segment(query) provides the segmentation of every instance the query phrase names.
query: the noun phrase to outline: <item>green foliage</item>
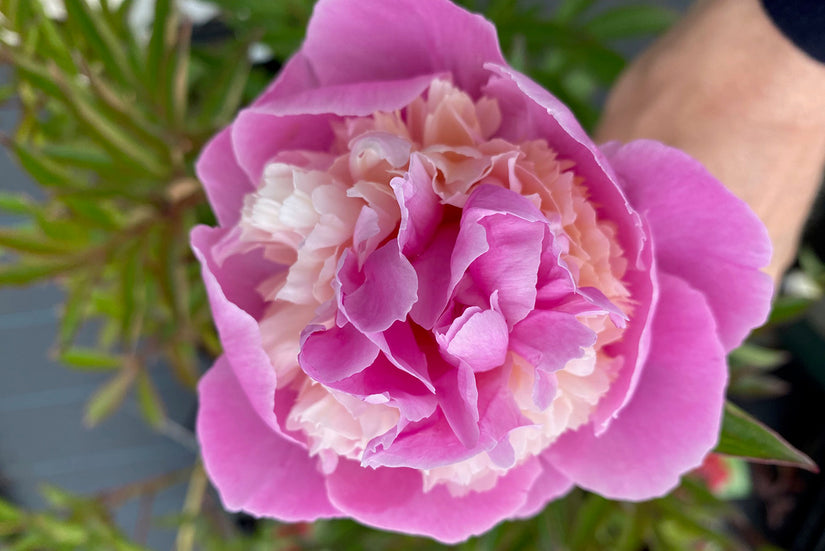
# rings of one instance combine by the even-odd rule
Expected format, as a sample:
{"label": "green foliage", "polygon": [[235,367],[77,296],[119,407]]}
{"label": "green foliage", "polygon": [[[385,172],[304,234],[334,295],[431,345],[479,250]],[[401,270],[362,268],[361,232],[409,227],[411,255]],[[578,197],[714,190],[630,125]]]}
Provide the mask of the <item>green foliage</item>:
{"label": "green foliage", "polygon": [[52,508],[49,512],[33,513],[22,510],[5,501],[0,500],[0,548],[11,551],[147,551],[144,547],[131,542],[117,528],[110,513],[97,500],[73,496],[58,489],[46,487],[43,493]]}
{"label": "green foliage", "polygon": [[456,546],[446,546],[424,538],[391,533],[369,529],[349,520],[318,521],[312,524],[284,525],[270,521],[260,521],[242,536],[221,534],[214,524],[201,523],[199,531],[203,548],[208,551],[256,550],[262,551],[334,549],[338,551],[352,551],[364,549],[391,549],[395,551],[490,551],[499,550],[542,551],[546,550],[593,551],[600,550],[633,551],[643,549],[681,549],[702,548],[711,541],[723,550],[745,550],[744,536],[725,522],[732,517],[741,520],[731,505],[714,497],[698,479],[686,478],[681,486],[667,497],[642,503],[624,503],[607,500],[599,496],[576,490],[549,505],[534,519],[503,523],[490,531]]}
{"label": "green foliage", "polygon": [[[68,1],[66,21],[49,20],[38,2],[5,2],[2,8],[4,31],[20,37],[16,43],[0,43],[0,58],[16,67],[13,97],[23,114],[15,134],[0,138],[31,176],[48,191],[44,201],[5,193],[0,198],[0,211],[14,215],[17,225],[0,231],[0,285],[26,285],[49,279],[58,280],[67,291],[55,354],[68,365],[81,370],[114,370],[115,374],[89,402],[86,422],[93,426],[117,409],[136,382],[141,410],[154,427],[163,423],[162,409],[147,366],[158,356],[175,365],[181,383],[192,388],[197,378],[197,349],[217,353],[198,269],[187,244],[189,229],[198,222],[212,223],[201,187],[193,178],[192,164],[203,142],[225,124],[238,105],[248,65],[236,58],[237,45],[213,45],[196,56],[190,50],[190,26],[175,15],[167,1],[156,4],[160,16],[147,45],[132,36],[123,13],[94,9],[82,0]],[[229,89],[203,96],[204,82],[214,73],[232,74],[240,80]],[[76,342],[81,327],[92,319],[100,330],[97,344]]]}
{"label": "green foliage", "polygon": [[774,464],[788,465],[818,472],[817,466],[809,457],[792,446],[773,431],[731,403],[726,403],[720,440],[716,448],[717,453],[739,457],[753,461]]}

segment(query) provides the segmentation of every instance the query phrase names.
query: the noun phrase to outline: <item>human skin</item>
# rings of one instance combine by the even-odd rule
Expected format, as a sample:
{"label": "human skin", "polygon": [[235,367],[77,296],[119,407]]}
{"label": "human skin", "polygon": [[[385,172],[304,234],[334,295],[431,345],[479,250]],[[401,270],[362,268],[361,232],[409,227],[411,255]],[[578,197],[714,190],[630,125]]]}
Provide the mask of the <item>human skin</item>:
{"label": "human skin", "polygon": [[825,66],[803,53],[774,26],[757,0],[699,0],[686,16],[629,67],[612,90],[596,135],[598,141],[618,140],[624,142],[639,138],[652,138],[683,150],[700,161],[733,192],[746,202],[767,226],[775,252],[767,271],[777,282],[794,257],[798,238],[819,186],[825,164]]}

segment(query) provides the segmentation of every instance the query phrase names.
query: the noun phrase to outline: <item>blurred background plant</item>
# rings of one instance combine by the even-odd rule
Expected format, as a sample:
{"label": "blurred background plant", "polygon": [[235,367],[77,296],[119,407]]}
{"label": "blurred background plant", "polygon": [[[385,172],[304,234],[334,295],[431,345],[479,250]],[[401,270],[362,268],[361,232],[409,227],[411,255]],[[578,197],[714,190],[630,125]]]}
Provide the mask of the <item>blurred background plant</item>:
{"label": "blurred background plant", "polygon": [[[215,0],[211,3],[164,0],[0,0],[0,61],[14,70],[9,83],[0,88],[0,102],[20,112],[14,133],[0,135],[0,142],[44,192],[38,199],[17,193],[0,192],[0,213],[12,217],[15,224],[0,229],[0,286],[27,285],[46,280],[57,281],[65,293],[53,354],[70,369],[110,373],[107,381],[88,398],[83,422],[90,427],[102,422],[133,395],[147,424],[164,433],[175,432],[154,381],[159,370],[171,370],[182,393],[191,393],[208,359],[220,353],[198,267],[188,247],[188,232],[196,223],[215,223],[192,167],[202,145],[262,90],[301,41],[313,0]],[[142,550],[117,528],[115,511],[130,499],[149,500],[164,487],[186,480],[190,481],[181,513],[173,518],[144,520],[174,526],[178,550],[406,549],[441,548],[428,541],[370,530],[345,520],[290,526],[223,513],[197,461],[191,468],[139,481],[124,480],[123,486],[91,496],[77,496],[49,486],[43,490],[49,509],[35,513],[0,500],[0,548],[18,550]],[[713,459],[668,497],[640,504],[616,503],[578,490],[552,504],[534,520],[508,523],[459,547],[463,549],[770,549],[766,539],[726,498],[747,496],[751,486],[743,463]],[[495,22],[507,59],[564,100],[588,129],[595,124],[604,94],[626,64],[618,45],[651,38],[666,29],[679,13],[651,4],[565,0],[547,5],[514,0],[467,0],[460,2]],[[786,394],[788,384],[770,373],[787,360],[787,353],[763,346],[775,343],[769,327],[732,355],[730,395],[742,399]],[[811,467],[809,460],[732,404],[727,410],[719,453]],[[799,320],[822,296],[825,268],[813,251],[806,251],[788,284],[792,293],[777,301],[771,326]],[[82,327],[95,331],[96,339],[78,339]],[[145,525],[135,539],[145,538]]]}

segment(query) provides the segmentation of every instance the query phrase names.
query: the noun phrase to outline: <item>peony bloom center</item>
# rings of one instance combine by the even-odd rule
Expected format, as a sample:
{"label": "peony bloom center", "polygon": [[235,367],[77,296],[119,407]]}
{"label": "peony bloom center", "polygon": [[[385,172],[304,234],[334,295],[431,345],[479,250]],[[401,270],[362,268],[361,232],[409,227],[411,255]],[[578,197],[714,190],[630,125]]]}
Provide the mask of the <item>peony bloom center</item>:
{"label": "peony bloom center", "polygon": [[564,432],[586,424],[622,366],[622,357],[610,353],[610,344],[621,339],[632,305],[623,277],[628,266],[612,223],[602,220],[572,162],[559,158],[543,139],[513,143],[497,136],[502,117],[497,100],[482,95],[477,101],[445,80],[436,79],[423,95],[399,111],[333,121],[334,142],[329,151],[282,151],[269,161],[256,191],[246,196],[241,220],[218,248],[220,258],[257,249],[278,268],[257,289],[268,305],[258,321],[263,344],[277,375],[279,393],[290,397],[281,421],[285,433],[304,444],[326,472],[333,472],[341,456],[371,467],[409,467],[422,470],[424,490],[444,484],[454,496],[491,489],[502,475],[549,447]]}

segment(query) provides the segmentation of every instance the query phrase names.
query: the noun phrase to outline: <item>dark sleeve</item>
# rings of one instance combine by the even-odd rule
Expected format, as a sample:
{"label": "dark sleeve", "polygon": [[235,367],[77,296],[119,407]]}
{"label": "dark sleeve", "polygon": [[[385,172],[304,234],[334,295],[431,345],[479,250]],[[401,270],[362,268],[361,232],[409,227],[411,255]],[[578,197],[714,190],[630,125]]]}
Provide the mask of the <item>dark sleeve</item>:
{"label": "dark sleeve", "polygon": [[825,0],[762,0],[765,10],[778,28],[801,49],[814,58],[825,64]]}

